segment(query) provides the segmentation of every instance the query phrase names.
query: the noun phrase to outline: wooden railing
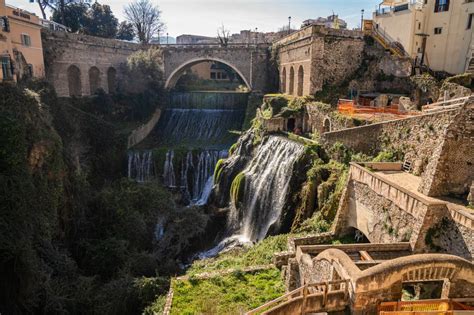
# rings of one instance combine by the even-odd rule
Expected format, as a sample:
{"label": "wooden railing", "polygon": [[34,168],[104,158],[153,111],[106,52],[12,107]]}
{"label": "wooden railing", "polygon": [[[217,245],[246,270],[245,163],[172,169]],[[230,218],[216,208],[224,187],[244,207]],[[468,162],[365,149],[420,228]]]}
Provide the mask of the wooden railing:
{"label": "wooden railing", "polygon": [[326,306],[329,293],[338,292],[344,292],[344,301],[349,301],[349,280],[336,280],[334,281],[330,281],[305,285],[281,297],[271,301],[257,308],[246,313],[246,315],[263,314],[270,310],[273,310],[290,301],[299,299],[301,302],[301,313],[304,314],[309,311],[314,312],[321,311],[319,310],[307,310],[307,302],[309,298],[315,298],[319,296],[322,300],[321,303],[322,307]]}
{"label": "wooden railing", "polygon": [[378,307],[378,311],[380,315],[387,314],[385,315],[411,314],[415,314],[419,315],[424,314],[452,314],[455,309],[457,314],[459,310],[474,310],[474,308],[460,303],[453,300],[445,299],[440,299],[438,300],[428,300],[408,301],[386,302],[381,303]]}

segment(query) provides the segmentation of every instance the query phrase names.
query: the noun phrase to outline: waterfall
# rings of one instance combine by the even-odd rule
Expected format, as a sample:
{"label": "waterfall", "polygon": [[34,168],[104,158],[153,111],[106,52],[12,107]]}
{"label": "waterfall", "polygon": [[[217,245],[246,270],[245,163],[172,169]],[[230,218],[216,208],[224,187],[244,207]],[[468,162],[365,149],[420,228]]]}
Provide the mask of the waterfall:
{"label": "waterfall", "polygon": [[240,235],[240,239],[253,242],[263,240],[272,226],[278,229],[283,208],[288,198],[290,180],[292,176],[294,164],[303,153],[304,146],[281,137],[271,136],[265,143],[261,144],[255,156],[244,170],[245,180],[245,187],[242,203],[237,207],[231,207],[231,212],[229,216],[229,226],[237,229],[236,234]]}
{"label": "waterfall", "polygon": [[164,185],[168,187],[176,187],[176,182],[173,163],[174,157],[174,151],[168,151],[166,154],[163,177],[164,179]]}
{"label": "waterfall", "polygon": [[207,147],[205,148],[218,147],[223,148],[233,143],[235,137],[228,132],[231,130],[240,130],[242,125],[244,114],[243,110],[205,109],[168,109],[164,111],[156,129],[156,136],[160,144],[169,144],[174,146],[178,144],[185,145],[189,147]]}
{"label": "waterfall", "polygon": [[214,169],[219,159],[227,157],[227,151],[205,150],[198,152],[188,151],[185,157],[180,161],[174,161],[175,157],[174,150],[167,151],[164,169],[164,184],[168,187],[176,187],[175,162],[181,163],[179,181],[181,190],[184,197],[193,205],[205,205],[212,190]]}
{"label": "waterfall", "polygon": [[153,156],[152,151],[145,151],[141,152],[135,151],[130,151],[128,154],[128,177],[137,181],[138,182],[144,182],[152,180],[155,177],[154,170]]}

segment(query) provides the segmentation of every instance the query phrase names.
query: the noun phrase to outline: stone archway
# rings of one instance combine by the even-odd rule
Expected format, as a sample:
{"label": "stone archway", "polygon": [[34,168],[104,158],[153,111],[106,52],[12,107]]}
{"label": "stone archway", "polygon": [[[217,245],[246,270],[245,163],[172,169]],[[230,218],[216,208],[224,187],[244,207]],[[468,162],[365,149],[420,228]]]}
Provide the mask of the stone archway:
{"label": "stone archway", "polygon": [[100,87],[100,70],[96,67],[94,66],[89,69],[89,77],[90,95],[98,94],[97,93]]}
{"label": "stone archway", "polygon": [[293,95],[294,95],[294,82],[295,72],[293,67],[290,68],[289,79],[289,89],[288,94]]}
{"label": "stone archway", "polygon": [[68,67],[67,72],[68,83],[69,95],[72,96],[82,96],[82,90],[81,73],[80,69],[76,66],[72,65]]}
{"label": "stone archway", "polygon": [[287,74],[286,67],[283,67],[281,78],[281,93],[286,93],[287,76]]}
{"label": "stone archway", "polygon": [[232,64],[222,59],[214,58],[208,57],[210,58],[198,58],[190,60],[182,64],[173,71],[166,79],[165,88],[170,89],[174,87],[181,76],[185,71],[187,69],[193,66],[202,62],[207,62],[212,61],[221,63],[226,65],[233,69],[240,77],[250,91],[252,88],[248,80],[238,68]]}
{"label": "stone archway", "polygon": [[111,94],[115,93],[117,89],[117,83],[116,78],[117,72],[115,68],[111,67],[109,67],[107,73],[108,92]]}
{"label": "stone archway", "polygon": [[301,64],[298,70],[298,74],[297,89],[297,96],[303,96],[304,80],[304,69],[302,65]]}

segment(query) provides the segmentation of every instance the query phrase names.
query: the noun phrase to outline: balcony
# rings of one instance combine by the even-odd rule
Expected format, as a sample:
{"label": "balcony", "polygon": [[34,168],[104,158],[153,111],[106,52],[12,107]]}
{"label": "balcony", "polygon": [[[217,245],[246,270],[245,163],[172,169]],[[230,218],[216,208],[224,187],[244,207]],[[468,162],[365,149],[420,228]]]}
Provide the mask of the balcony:
{"label": "balcony", "polygon": [[390,7],[380,8],[375,11],[376,16],[384,15],[411,10],[416,9],[414,10],[419,10],[423,8],[424,4],[423,0],[410,0],[403,3],[397,4],[393,6]]}

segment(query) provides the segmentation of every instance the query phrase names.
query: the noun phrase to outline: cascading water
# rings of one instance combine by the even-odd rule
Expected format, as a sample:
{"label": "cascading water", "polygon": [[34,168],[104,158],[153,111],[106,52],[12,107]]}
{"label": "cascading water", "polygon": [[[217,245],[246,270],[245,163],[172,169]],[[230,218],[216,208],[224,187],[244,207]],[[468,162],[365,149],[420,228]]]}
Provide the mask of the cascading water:
{"label": "cascading water", "polygon": [[154,171],[154,167],[152,151],[146,151],[142,152],[134,151],[130,151],[128,154],[128,177],[137,181],[138,182],[146,182],[152,180],[155,176]]}
{"label": "cascading water", "polygon": [[[304,146],[295,142],[280,137],[272,136],[260,146],[256,155],[249,164],[244,171],[245,177],[245,187],[243,199],[239,211],[234,207],[234,212],[230,216],[230,226],[239,226],[239,234],[245,239],[254,242],[263,240],[272,226],[278,229],[283,208],[288,199],[289,185],[295,163],[302,155],[304,150]],[[241,218],[241,220],[235,221],[236,218]]]}
{"label": "cascading water", "polygon": [[270,136],[268,140],[259,146],[256,154],[244,169],[245,185],[243,196],[237,206],[232,204],[228,219],[228,236],[215,247],[198,255],[199,258],[213,257],[221,251],[238,245],[257,242],[265,238],[271,229],[278,230],[285,205],[289,197],[289,186],[295,164],[304,152],[304,146],[282,137]]}
{"label": "cascading water", "polygon": [[[227,157],[227,151],[207,150],[196,152],[191,151],[187,152],[186,156],[181,162],[181,169],[179,181],[183,196],[193,205],[202,205],[206,204],[212,190],[214,170],[219,159]],[[176,178],[174,162],[174,151],[171,150],[166,153],[166,159],[164,169],[164,182],[167,187],[176,187]]]}
{"label": "cascading water", "polygon": [[173,146],[180,144],[188,146],[209,148],[218,147],[222,148],[223,144],[230,143],[235,139],[228,139],[234,137],[228,132],[231,130],[240,130],[245,112],[241,110],[213,109],[166,109],[163,113],[156,129],[157,131],[156,135],[160,144],[172,144]]}

